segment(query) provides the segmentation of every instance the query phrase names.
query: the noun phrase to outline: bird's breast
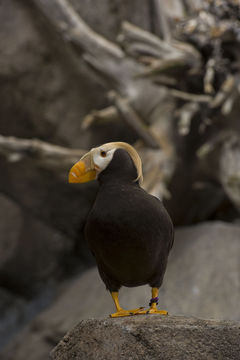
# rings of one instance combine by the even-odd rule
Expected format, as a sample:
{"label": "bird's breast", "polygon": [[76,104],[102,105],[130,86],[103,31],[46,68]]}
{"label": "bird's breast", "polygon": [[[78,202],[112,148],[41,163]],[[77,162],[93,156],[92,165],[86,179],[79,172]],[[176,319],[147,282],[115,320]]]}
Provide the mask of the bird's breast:
{"label": "bird's breast", "polygon": [[85,230],[87,239],[91,249],[95,255],[97,261],[116,277],[121,278],[123,282],[130,282],[130,276],[134,284],[138,279],[144,279],[153,273],[158,263],[162,258],[167,256],[167,249],[168,235],[165,230],[164,214],[157,200],[139,189],[128,190],[123,187],[115,192],[111,191],[100,193],[97,198],[94,206],[88,218]]}

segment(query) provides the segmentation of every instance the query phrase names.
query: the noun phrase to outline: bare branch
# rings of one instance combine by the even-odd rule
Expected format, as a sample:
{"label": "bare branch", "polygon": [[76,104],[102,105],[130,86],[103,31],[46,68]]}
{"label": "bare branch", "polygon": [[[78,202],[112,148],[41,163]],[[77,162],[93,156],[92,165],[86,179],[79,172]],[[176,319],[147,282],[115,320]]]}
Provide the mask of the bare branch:
{"label": "bare branch", "polygon": [[23,158],[30,158],[34,160],[43,166],[48,168],[52,167],[64,170],[68,168],[82,156],[86,152],[85,150],[73,149],[63,147],[55,145],[36,139],[24,139],[13,137],[5,137],[0,134],[0,154],[6,157],[9,162],[15,162],[20,161],[25,159]]}
{"label": "bare branch", "polygon": [[106,108],[101,110],[94,110],[83,119],[81,126],[84,130],[91,126],[92,124],[97,123],[103,124],[104,123],[113,122],[120,118],[117,110],[114,106],[110,106]]}
{"label": "bare branch", "polygon": [[199,109],[199,104],[198,104],[194,102],[190,102],[185,104],[177,111],[177,114],[179,118],[178,127],[178,131],[180,135],[184,136],[189,134],[190,129],[191,121],[193,117]]}
{"label": "bare branch", "polygon": [[155,8],[158,21],[157,24],[159,26],[160,32],[164,41],[169,42],[171,39],[171,33],[168,21],[167,15],[165,11],[164,5],[162,0],[154,0],[154,6]]}
{"label": "bare branch", "polygon": [[167,60],[167,59],[162,60],[156,59],[154,63],[153,61],[150,67],[149,65],[145,70],[140,73],[137,74],[137,77],[149,77],[153,75],[156,75],[161,74],[168,71],[172,69],[181,69],[187,66],[184,58],[177,58],[175,59],[171,59]]}
{"label": "bare branch", "polygon": [[184,57],[186,63],[192,62],[197,63],[199,62],[201,57],[198,51],[192,46],[183,42],[175,41],[168,43],[162,40],[156,36],[146,31],[141,29],[134,25],[127,22],[123,22],[122,26],[121,33],[118,38],[118,40],[124,48],[126,52],[132,56],[137,57],[141,55],[148,55],[162,59],[172,60],[170,59],[183,59]]}
{"label": "bare branch", "polygon": [[[121,48],[95,32],[88,26],[66,0],[31,0],[35,6],[47,19],[56,31],[61,34],[62,38],[66,41],[73,43],[86,53],[84,59],[102,73],[107,74],[121,82],[121,78],[118,80],[120,69],[126,64],[120,64],[122,59],[124,59],[125,55]],[[128,76],[128,72],[126,67],[126,76]]]}
{"label": "bare branch", "polygon": [[234,87],[235,83],[234,78],[232,74],[228,74],[228,75],[225,80],[222,84],[219,91],[213,99],[210,105],[210,107],[215,108],[221,105],[226,99],[232,91]]}
{"label": "bare branch", "polygon": [[67,0],[31,0],[36,6],[54,26],[57,31],[61,33],[64,38],[68,41],[71,41],[80,46],[85,51],[95,57],[98,56],[105,58],[107,54],[107,56],[120,59],[124,57],[122,50],[116,45],[93,31],[82,19],[72,7]]}
{"label": "bare branch", "polygon": [[197,155],[199,159],[203,159],[220,146],[222,146],[223,143],[229,139],[236,138],[236,135],[234,131],[232,130],[224,130],[226,131],[222,131],[219,133],[213,138],[206,142],[197,150],[196,155]]}
{"label": "bare branch", "polygon": [[212,94],[214,91],[213,84],[215,72],[214,68],[216,64],[215,59],[211,58],[210,58],[207,63],[206,66],[206,72],[203,80],[204,82],[204,92],[208,94]]}
{"label": "bare branch", "polygon": [[195,102],[204,103],[209,103],[212,99],[212,97],[207,95],[203,95],[193,94],[189,93],[174,89],[168,89],[169,93],[173,96],[179,98],[183,100]]}
{"label": "bare branch", "polygon": [[[134,96],[135,100],[142,97],[143,91],[146,98],[144,80],[140,83],[138,80],[138,86],[132,92],[132,88],[135,86],[137,73],[142,72],[144,67],[141,63],[137,63],[132,59],[127,56],[121,48],[95,32],[87,25],[66,0],[31,0],[32,3],[43,13],[45,17],[52,26],[62,37],[66,41],[72,42],[84,52],[82,56],[84,60],[108,82],[122,94],[131,98]],[[149,98],[154,93],[156,85],[152,84],[148,86],[149,88]],[[158,93],[158,98],[162,96]]]}
{"label": "bare branch", "polygon": [[120,96],[116,93],[116,92],[112,91],[109,94],[109,98],[113,101],[120,114],[126,123],[138,134],[139,138],[143,140],[146,146],[157,149],[159,148],[159,144],[158,142],[145,125],[139,116],[130,105],[128,101]]}
{"label": "bare branch", "polygon": [[228,97],[224,103],[221,108],[221,113],[226,116],[231,112],[235,101],[237,98],[237,94],[235,90],[232,95]]}
{"label": "bare branch", "polygon": [[162,74],[158,74],[160,75],[156,75],[153,80],[155,84],[157,84],[167,86],[176,86],[177,84],[177,80],[175,78]]}
{"label": "bare branch", "polygon": [[170,195],[167,189],[169,180],[170,180],[175,168],[176,163],[176,159],[174,151],[166,151],[162,149],[155,150],[145,147],[139,148],[135,145],[139,152],[143,162],[143,169],[144,177],[143,188],[153,195],[162,198],[169,198]]}

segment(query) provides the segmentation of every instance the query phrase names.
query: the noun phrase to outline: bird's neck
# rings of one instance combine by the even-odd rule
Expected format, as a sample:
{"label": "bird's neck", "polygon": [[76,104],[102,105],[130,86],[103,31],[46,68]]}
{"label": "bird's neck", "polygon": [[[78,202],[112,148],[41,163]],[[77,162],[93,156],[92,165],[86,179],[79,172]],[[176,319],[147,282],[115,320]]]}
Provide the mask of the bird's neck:
{"label": "bird's neck", "polygon": [[135,179],[130,179],[127,177],[104,177],[99,176],[98,180],[100,187],[105,186],[119,186],[119,187],[124,185],[125,186],[139,186],[139,185],[138,181],[135,181]]}
{"label": "bird's neck", "polygon": [[135,184],[139,182],[137,181],[136,183],[137,173],[135,169],[135,168],[128,169],[124,171],[119,168],[117,169],[113,169],[116,171],[110,171],[112,170],[107,168],[107,169],[100,173],[98,177],[98,180],[100,185],[105,184]]}

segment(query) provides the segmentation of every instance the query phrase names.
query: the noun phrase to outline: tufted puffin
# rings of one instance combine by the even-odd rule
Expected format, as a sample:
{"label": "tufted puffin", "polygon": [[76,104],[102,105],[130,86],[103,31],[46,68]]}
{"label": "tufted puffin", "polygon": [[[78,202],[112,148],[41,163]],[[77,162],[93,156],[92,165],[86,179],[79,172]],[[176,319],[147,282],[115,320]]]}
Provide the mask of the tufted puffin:
{"label": "tufted puffin", "polygon": [[[114,317],[126,316],[138,314],[159,314],[166,315],[167,311],[158,309],[158,292],[162,283],[167,264],[168,255],[174,240],[174,234],[172,222],[165,208],[160,200],[146,192],[140,185],[142,181],[142,163],[137,151],[129,144],[122,142],[110,142],[93,149],[82,157],[71,169],[69,173],[69,183],[81,183],[96,179],[99,183],[99,189],[93,206],[86,220],[85,233],[89,246],[96,259],[99,273],[102,280],[111,294],[117,311],[109,316]],[[141,308],[130,310],[123,309],[119,304],[118,293],[121,286],[131,287],[140,286],[148,283],[153,289],[148,311]]]}

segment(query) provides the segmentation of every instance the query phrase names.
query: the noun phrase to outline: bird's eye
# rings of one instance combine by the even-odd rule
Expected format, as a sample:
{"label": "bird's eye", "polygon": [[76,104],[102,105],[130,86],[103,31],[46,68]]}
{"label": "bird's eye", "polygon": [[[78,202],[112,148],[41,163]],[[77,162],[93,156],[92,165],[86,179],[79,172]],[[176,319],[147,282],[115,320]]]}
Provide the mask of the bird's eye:
{"label": "bird's eye", "polygon": [[101,157],[106,157],[107,153],[104,151],[102,149],[100,153]]}

